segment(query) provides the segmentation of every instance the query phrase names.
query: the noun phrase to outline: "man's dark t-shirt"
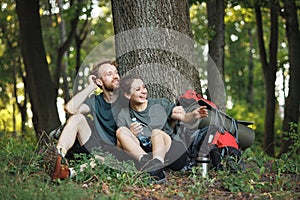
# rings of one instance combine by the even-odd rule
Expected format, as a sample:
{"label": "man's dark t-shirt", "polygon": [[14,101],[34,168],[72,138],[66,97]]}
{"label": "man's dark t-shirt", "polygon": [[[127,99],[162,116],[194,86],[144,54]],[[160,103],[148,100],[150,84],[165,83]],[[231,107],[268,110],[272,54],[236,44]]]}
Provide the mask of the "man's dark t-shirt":
{"label": "man's dark t-shirt", "polygon": [[92,130],[93,134],[97,133],[100,137],[102,141],[108,144],[112,144],[115,145],[116,143],[116,131],[118,127],[117,126],[115,120],[118,114],[124,103],[121,99],[123,98],[119,98],[113,103],[108,103],[104,100],[103,93],[98,94],[100,95],[93,95],[84,102],[86,104],[90,107],[90,113],[93,117],[93,119],[95,130]]}

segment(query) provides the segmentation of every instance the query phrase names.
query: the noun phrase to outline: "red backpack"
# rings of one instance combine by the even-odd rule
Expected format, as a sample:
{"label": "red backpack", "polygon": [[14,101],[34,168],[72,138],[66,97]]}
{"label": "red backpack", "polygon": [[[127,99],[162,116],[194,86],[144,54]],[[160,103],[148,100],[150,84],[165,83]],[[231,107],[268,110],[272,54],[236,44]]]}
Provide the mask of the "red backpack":
{"label": "red backpack", "polygon": [[[198,136],[195,137],[193,142],[189,149],[188,148],[188,153],[192,159],[195,159],[196,154],[198,154],[202,146],[209,149],[210,152],[208,156],[210,156],[213,168],[218,169],[222,168],[221,164],[221,160],[227,155],[237,157],[241,157],[241,152],[237,140],[237,130],[232,130],[232,133],[224,127],[217,127],[216,125],[212,125],[216,127],[215,129],[210,129],[215,131],[213,140],[209,142],[205,137],[206,134],[202,133],[205,132],[210,128],[204,127],[198,131]],[[198,102],[199,105],[206,105],[208,109],[216,111],[214,112],[219,112],[217,106],[212,102],[204,98],[199,94],[198,94],[193,90],[187,90],[184,94],[178,97],[178,104],[186,108],[195,102]],[[203,144],[203,142],[207,143],[209,144]]]}
{"label": "red backpack", "polygon": [[217,109],[217,105],[212,102],[204,98],[199,94],[196,91],[192,90],[187,90],[184,94],[178,97],[178,103],[184,107],[187,107],[193,103],[197,101],[201,100],[205,102],[211,106],[213,108]]}

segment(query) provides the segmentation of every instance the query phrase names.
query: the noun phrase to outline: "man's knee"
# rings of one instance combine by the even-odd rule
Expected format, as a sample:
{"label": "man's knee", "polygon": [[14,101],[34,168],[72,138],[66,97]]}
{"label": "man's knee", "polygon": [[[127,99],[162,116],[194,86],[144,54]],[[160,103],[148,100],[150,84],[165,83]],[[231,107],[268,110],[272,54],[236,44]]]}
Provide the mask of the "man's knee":
{"label": "man's knee", "polygon": [[87,122],[86,117],[82,114],[76,114],[71,116],[70,116],[68,120],[68,123],[73,123],[71,122],[77,123],[78,123],[78,124],[83,122]]}

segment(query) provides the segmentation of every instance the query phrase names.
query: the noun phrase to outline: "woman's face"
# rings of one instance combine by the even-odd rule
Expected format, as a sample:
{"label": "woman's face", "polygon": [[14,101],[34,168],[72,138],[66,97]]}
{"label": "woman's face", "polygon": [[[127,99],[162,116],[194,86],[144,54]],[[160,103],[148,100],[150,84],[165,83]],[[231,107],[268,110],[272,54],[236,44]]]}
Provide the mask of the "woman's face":
{"label": "woman's face", "polygon": [[134,79],[131,85],[130,93],[129,97],[131,102],[134,103],[140,104],[146,102],[147,100],[147,90],[144,83],[141,79]]}

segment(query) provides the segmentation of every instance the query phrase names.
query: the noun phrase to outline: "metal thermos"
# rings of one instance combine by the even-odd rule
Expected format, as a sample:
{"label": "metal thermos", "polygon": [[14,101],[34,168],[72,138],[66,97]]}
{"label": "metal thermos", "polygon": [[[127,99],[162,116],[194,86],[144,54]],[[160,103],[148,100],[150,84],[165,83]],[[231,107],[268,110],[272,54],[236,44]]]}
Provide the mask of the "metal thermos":
{"label": "metal thermos", "polygon": [[209,162],[210,162],[209,158],[205,157],[199,157],[197,158],[198,162],[202,168],[202,177],[207,177],[209,166]]}

